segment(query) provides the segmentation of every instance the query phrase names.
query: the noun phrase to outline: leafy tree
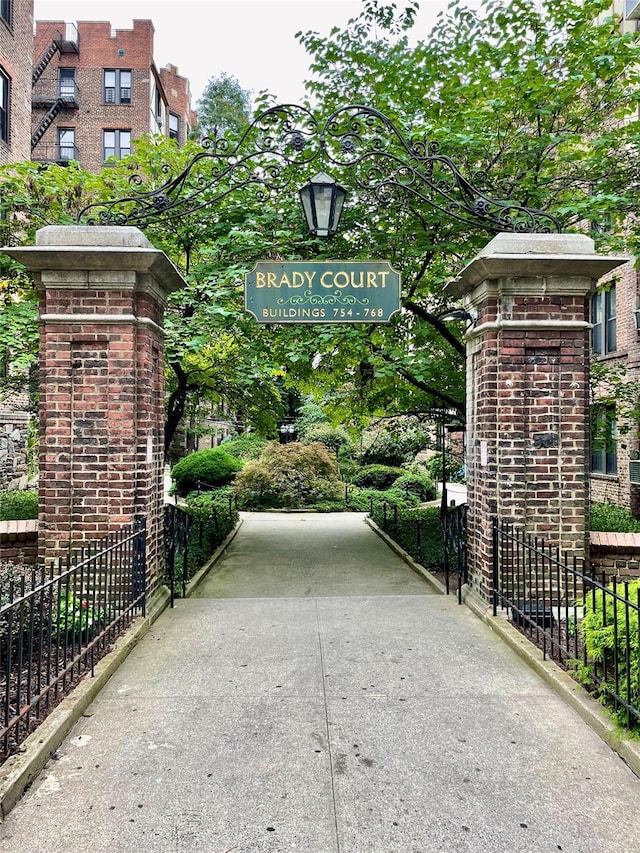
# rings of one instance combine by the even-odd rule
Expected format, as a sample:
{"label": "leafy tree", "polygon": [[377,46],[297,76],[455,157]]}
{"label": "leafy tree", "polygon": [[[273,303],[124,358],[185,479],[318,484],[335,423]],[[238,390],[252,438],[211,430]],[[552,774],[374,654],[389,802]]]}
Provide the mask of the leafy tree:
{"label": "leafy tree", "polygon": [[238,136],[245,130],[251,119],[251,107],[250,92],[242,88],[239,82],[234,76],[223,73],[218,77],[212,77],[203,91],[202,98],[197,102],[198,126],[201,136]]}

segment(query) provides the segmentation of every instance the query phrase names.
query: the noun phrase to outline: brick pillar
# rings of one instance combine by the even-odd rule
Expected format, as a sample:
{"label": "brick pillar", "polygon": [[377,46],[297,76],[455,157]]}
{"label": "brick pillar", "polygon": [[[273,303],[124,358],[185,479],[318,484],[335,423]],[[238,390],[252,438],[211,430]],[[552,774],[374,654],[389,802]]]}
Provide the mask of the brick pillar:
{"label": "brick pillar", "polygon": [[496,236],[479,256],[469,264],[448,288],[452,296],[463,297],[467,306],[479,315],[467,334],[467,466],[469,521],[470,582],[475,592],[488,600],[492,586],[492,518],[505,519],[571,554],[583,557],[588,553],[588,513],[589,297],[597,280],[625,260],[595,255],[593,241],[584,235],[504,234]]}
{"label": "brick pillar", "polygon": [[39,558],[49,560],[88,540],[98,538],[130,521],[138,514],[146,516],[149,536],[147,556],[148,586],[152,592],[159,576],[162,539],[164,387],[163,356],[163,311],[167,294],[185,284],[164,253],[155,249],[136,227],[49,226],[38,231],[35,247],[4,250],[34,272],[40,295],[40,401]]}

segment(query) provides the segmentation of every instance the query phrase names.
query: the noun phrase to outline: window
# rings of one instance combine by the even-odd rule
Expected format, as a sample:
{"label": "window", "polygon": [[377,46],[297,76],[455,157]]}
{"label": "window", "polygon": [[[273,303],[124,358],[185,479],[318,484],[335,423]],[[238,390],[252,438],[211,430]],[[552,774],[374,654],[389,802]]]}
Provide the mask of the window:
{"label": "window", "polygon": [[75,136],[75,128],[58,128],[58,161],[68,161],[76,159]]}
{"label": "window", "polygon": [[75,68],[59,68],[59,96],[65,99],[74,99],[76,92],[75,75],[76,73]]}
{"label": "window", "polygon": [[595,404],[591,411],[591,472],[613,475],[618,473],[617,461],[617,426],[614,406],[600,405]]}
{"label": "window", "polygon": [[591,320],[593,327],[591,334],[591,347],[594,352],[601,355],[605,355],[616,350],[616,290],[614,282],[594,295],[591,300]]}
{"label": "window", "polygon": [[131,154],[131,130],[103,130],[103,161],[111,157],[123,158]]}
{"label": "window", "polygon": [[178,116],[170,112],[169,117],[169,138],[176,140],[178,143],[180,140],[180,120]]}
{"label": "window", "polygon": [[0,140],[8,144],[9,140],[9,109],[10,87],[10,78],[4,74],[0,68]]}
{"label": "window", "polygon": [[0,18],[2,18],[8,26],[11,26],[11,0],[0,0]]}
{"label": "window", "polygon": [[115,69],[104,69],[104,102],[108,104],[131,104],[132,73],[131,70]]}

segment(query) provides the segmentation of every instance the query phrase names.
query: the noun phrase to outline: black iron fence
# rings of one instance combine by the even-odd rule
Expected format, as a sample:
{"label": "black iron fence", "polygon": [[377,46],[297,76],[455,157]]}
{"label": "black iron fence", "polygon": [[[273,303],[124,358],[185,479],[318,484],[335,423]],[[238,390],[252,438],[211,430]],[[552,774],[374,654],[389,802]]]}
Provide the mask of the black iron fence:
{"label": "black iron fence", "polygon": [[164,510],[165,568],[165,582],[169,588],[171,596],[171,607],[173,607],[176,595],[185,597],[188,582],[205,563],[233,529],[238,520],[238,513],[233,496],[227,496],[217,501],[212,495],[204,492],[193,504],[185,508],[171,504],[166,504]]}
{"label": "black iron fence", "polygon": [[137,518],[133,524],[85,546],[49,568],[29,569],[28,574],[18,570],[9,570],[0,577],[0,761],[13,753],[63,696],[89,671],[93,674],[95,664],[136,615],[145,613],[146,569],[146,534],[144,518]]}
{"label": "black iron fence", "polygon": [[441,579],[444,583],[447,594],[455,587],[460,603],[462,599],[462,585],[467,582],[467,541],[466,524],[467,514],[466,505],[448,508],[443,515],[440,507],[404,508],[382,501],[371,500],[370,515],[377,525],[415,559],[418,563]]}
{"label": "black iron fence", "polygon": [[615,718],[630,729],[640,724],[640,581],[621,581],[585,568],[583,560],[568,555],[496,518],[493,527],[493,611],[496,616],[498,608],[506,609],[508,616],[543,652],[572,670],[579,681],[589,688],[612,708]]}

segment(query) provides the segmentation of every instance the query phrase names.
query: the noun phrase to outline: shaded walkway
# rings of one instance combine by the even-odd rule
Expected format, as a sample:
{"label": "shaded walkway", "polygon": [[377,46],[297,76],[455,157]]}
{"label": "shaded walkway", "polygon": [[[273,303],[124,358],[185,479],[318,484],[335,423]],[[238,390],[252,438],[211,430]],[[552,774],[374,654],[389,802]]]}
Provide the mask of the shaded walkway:
{"label": "shaded walkway", "polygon": [[218,570],[193,598],[164,614],[110,682],[39,779],[0,828],[2,853],[141,851],[336,853],[545,853],[633,853],[638,850],[640,781],[567,707],[465,608],[434,594],[356,516],[249,515]]}

